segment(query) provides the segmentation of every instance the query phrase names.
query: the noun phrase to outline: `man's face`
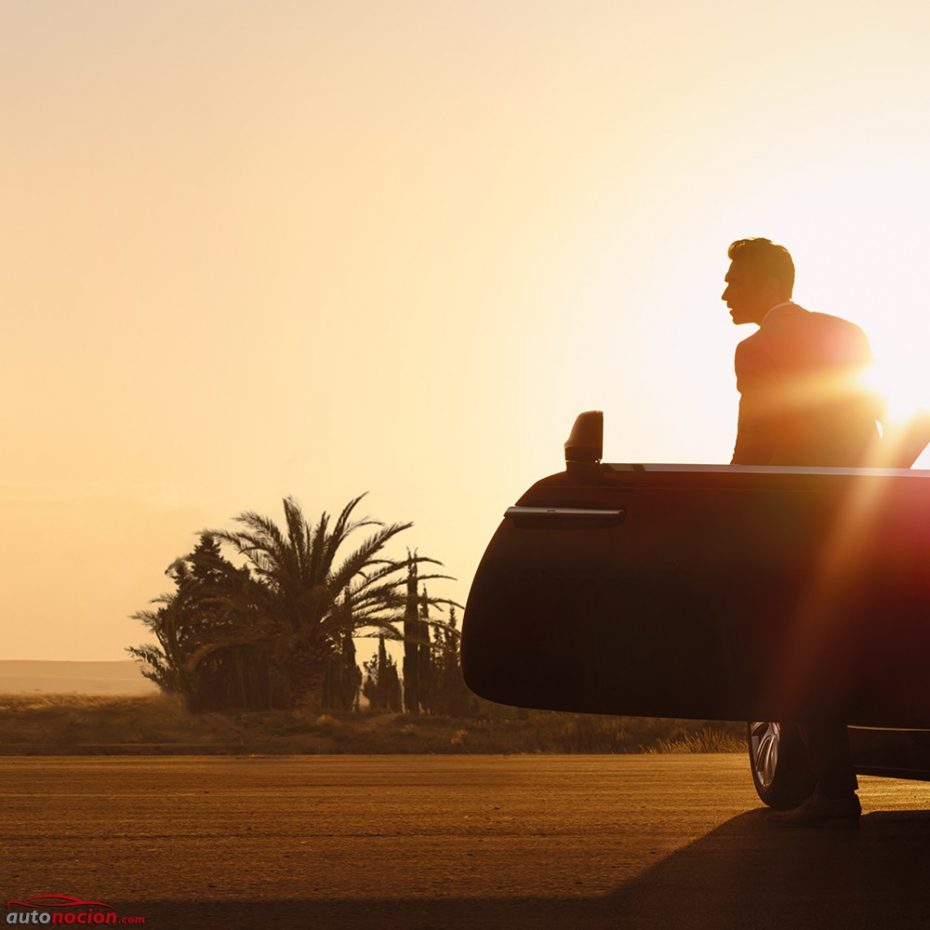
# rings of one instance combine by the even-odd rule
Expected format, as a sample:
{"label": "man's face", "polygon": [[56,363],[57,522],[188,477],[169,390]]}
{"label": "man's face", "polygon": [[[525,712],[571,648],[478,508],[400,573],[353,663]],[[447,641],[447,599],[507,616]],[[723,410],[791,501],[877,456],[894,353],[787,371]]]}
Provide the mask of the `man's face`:
{"label": "man's face", "polygon": [[772,281],[760,275],[744,263],[732,262],[725,277],[726,287],[720,298],[727,303],[734,324],[759,323],[771,307],[778,301],[773,298],[774,289]]}

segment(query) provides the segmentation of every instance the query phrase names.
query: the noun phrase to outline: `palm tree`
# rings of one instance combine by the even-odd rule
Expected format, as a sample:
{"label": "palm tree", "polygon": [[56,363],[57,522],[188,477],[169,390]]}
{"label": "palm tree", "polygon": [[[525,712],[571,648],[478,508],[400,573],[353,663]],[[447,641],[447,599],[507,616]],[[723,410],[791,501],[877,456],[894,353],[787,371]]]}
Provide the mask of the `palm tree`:
{"label": "palm tree", "polygon": [[[272,663],[284,671],[286,704],[320,709],[326,663],[344,636],[361,629],[377,630],[392,639],[400,638],[393,624],[402,618],[405,598],[401,590],[406,580],[397,574],[409,564],[380,557],[384,544],[413,523],[385,524],[367,517],[352,519],[353,512],[364,494],[348,502],[334,522],[325,511],[314,526],[307,522],[297,502],[291,497],[284,498],[285,528],[281,528],[269,518],[248,510],[234,519],[247,528],[239,531],[207,530],[201,531],[233,546],[247,561],[256,582],[251,591],[255,610],[273,629],[270,641]],[[350,535],[364,527],[377,527],[356,549],[338,561],[339,551]]]}

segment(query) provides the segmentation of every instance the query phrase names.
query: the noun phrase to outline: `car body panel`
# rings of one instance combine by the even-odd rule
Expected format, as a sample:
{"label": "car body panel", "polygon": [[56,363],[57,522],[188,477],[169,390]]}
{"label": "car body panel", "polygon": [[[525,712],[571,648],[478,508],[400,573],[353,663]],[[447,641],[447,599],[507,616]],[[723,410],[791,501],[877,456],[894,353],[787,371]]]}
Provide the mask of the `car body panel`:
{"label": "car body panel", "polygon": [[486,550],[470,590],[463,627],[462,662],[467,683],[480,695],[502,703],[559,710],[708,719],[804,720],[839,715],[860,726],[930,728],[930,690],[925,683],[930,660],[930,472],[903,470],[771,468],[740,466],[625,465],[578,463],[533,485],[506,515]]}

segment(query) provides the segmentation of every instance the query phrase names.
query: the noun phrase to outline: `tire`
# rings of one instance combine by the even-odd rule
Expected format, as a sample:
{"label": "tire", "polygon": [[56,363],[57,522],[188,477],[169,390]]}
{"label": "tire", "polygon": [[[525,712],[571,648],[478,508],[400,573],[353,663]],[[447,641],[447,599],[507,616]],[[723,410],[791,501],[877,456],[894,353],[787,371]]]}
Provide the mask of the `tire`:
{"label": "tire", "polygon": [[751,772],[758,796],[768,806],[778,809],[790,809],[802,803],[814,791],[815,781],[807,760],[807,754],[796,725],[773,722],[749,722],[747,736]]}

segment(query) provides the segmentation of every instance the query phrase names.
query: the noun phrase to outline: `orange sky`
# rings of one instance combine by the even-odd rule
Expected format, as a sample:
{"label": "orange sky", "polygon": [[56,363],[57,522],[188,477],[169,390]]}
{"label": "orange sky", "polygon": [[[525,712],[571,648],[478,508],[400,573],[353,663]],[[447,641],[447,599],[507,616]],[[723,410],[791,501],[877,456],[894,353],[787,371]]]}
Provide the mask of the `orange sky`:
{"label": "orange sky", "polygon": [[608,460],[726,462],[732,450],[736,411],[732,349],[753,327],[733,328],[719,297],[731,239],[766,234],[791,248],[798,268],[797,301],[861,323],[896,381],[928,399],[926,276],[930,243],[929,9],[921,3],[831,4],[420,2],[363,3],[31,2],[0,5],[0,105],[3,113],[0,296],[4,358],[0,489],[3,641],[0,658],[115,659],[145,635],[129,615],[170,586],[163,568],[196,543],[195,532],[250,508],[281,518],[280,498],[292,493],[312,516],[368,489],[367,512],[385,520],[415,520],[405,542],[441,559],[460,582],[435,591],[464,601],[471,576],[503,509],[533,480],[561,468],[561,445],[577,410],[604,409]]}

